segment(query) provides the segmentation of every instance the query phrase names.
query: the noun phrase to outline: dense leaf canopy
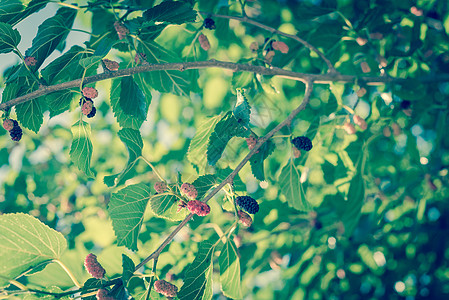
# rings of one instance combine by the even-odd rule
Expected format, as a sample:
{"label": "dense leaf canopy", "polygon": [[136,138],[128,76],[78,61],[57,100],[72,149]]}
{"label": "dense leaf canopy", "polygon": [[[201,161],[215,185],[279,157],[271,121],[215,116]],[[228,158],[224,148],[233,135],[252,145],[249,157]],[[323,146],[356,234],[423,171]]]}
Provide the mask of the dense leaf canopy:
{"label": "dense leaf canopy", "polygon": [[[404,299],[441,299],[449,293],[449,222],[449,136],[446,132],[449,122],[449,2],[433,0],[301,0],[211,0],[158,1],[150,0],[30,1],[0,0],[0,117],[0,254],[0,297],[66,297],[80,291],[92,300],[100,287],[117,299],[144,299],[159,278],[178,286],[178,299]],[[260,207],[248,228],[239,218],[236,196],[251,196]],[[83,259],[92,252],[106,271],[107,279],[94,279],[83,269]],[[193,197],[208,204],[211,212],[205,216],[190,213]],[[312,142],[311,151],[297,149],[290,141],[299,135]],[[16,120],[24,134],[19,142],[13,141],[19,129],[7,119]],[[153,290],[149,296],[155,300],[164,297]],[[86,87],[99,91],[92,99]],[[157,192],[154,183],[165,188]],[[91,101],[93,108],[82,104]]]}

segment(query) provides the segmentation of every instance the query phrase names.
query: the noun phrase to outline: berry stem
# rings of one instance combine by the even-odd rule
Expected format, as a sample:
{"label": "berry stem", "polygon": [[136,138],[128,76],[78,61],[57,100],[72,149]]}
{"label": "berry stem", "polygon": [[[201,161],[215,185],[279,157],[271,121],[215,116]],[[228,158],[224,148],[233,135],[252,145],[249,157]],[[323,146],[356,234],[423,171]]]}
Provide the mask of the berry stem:
{"label": "berry stem", "polygon": [[[153,171],[160,180],[166,182],[166,180],[164,179],[153,165],[152,163],[147,160],[144,156],[140,156],[141,159],[150,166]],[[170,188],[168,185],[167,186]]]}
{"label": "berry stem", "polygon": [[82,286],[77,280],[74,275],[71,271],[63,262],[58,259],[55,259],[52,261],[58,263],[61,267],[68,275],[72,281],[77,287],[78,288],[82,288]]}
{"label": "berry stem", "polygon": [[[145,299],[148,300],[150,297],[151,291],[154,284],[154,280],[155,276],[152,276],[149,283],[147,292],[146,297]],[[156,273],[156,269],[158,260],[158,256],[156,256],[153,261],[152,272],[154,274]]]}

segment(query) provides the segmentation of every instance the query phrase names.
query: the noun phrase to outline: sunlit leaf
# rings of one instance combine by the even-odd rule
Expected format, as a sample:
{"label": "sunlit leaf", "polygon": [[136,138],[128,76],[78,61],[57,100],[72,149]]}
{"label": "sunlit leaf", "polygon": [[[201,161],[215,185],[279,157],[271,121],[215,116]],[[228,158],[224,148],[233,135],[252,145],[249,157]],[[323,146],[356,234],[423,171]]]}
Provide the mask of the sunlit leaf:
{"label": "sunlit leaf", "polygon": [[194,185],[198,192],[197,200],[201,200],[204,196],[213,186],[217,184],[216,179],[217,178],[213,175],[207,174],[209,175],[204,175],[197,178],[192,184]]}
{"label": "sunlit leaf", "polygon": [[4,22],[10,24],[14,26],[15,25],[33,13],[34,13],[45,7],[49,0],[33,0],[29,2],[27,6],[25,6],[21,3],[25,1],[13,0],[2,0],[0,3],[0,22]]}
{"label": "sunlit leaf", "polygon": [[269,140],[261,146],[258,151],[252,156],[250,160],[251,170],[256,179],[263,181],[265,179],[264,162],[267,157],[274,151],[275,147],[274,143],[270,140]]}
{"label": "sunlit leaf", "polygon": [[204,241],[200,243],[198,252],[194,260],[187,270],[184,280],[184,283],[177,295],[181,300],[190,300],[211,299],[212,295],[212,280],[213,266],[212,257],[215,247],[210,241]]}
{"label": "sunlit leaf", "polygon": [[294,164],[290,159],[286,166],[284,166],[279,176],[278,180],[282,195],[285,197],[290,206],[298,210],[303,211],[311,211],[311,205],[307,200],[305,194],[304,189],[300,180],[300,175],[299,171]]}
{"label": "sunlit leaf", "polygon": [[208,141],[216,125],[221,119],[221,114],[216,116],[208,119],[204,122],[198,127],[194,137],[191,141],[187,155],[188,159],[197,170],[199,174],[204,174],[207,164],[207,158],[204,154],[207,149]]}
{"label": "sunlit leaf", "polygon": [[83,121],[77,121],[71,128],[73,138],[70,150],[70,157],[73,163],[77,166],[79,170],[83,171],[89,178],[95,176],[91,169],[90,165],[93,149],[91,139],[91,132],[90,125]]}
{"label": "sunlit leaf", "polygon": [[131,185],[124,188],[115,193],[112,194],[109,204],[108,210],[117,239],[117,246],[125,246],[133,251],[137,251],[137,240],[143,220],[145,209],[150,198],[150,188],[146,185],[140,182],[139,184]]}
{"label": "sunlit leaf", "polygon": [[250,132],[248,128],[244,127],[233,114],[232,112],[228,112],[216,125],[209,139],[207,150],[207,159],[209,164],[215,165],[220,158],[228,143],[234,136],[243,137],[249,136]]}
{"label": "sunlit leaf", "polygon": [[5,287],[9,285],[9,279],[14,279],[25,271],[48,261],[59,258],[66,249],[67,243],[62,234],[50,228],[31,215],[19,213],[17,214],[6,214],[0,215],[0,253],[1,257],[9,259],[3,259],[0,269],[0,287]]}
{"label": "sunlit leaf", "polygon": [[152,211],[158,216],[169,220],[176,221],[183,220],[187,215],[188,211],[185,209],[183,209],[178,212],[176,211],[178,210],[179,198],[173,195],[166,193],[158,194],[153,196],[150,201],[150,206]]}
{"label": "sunlit leaf", "polygon": [[130,258],[124,254],[122,254],[122,268],[123,266],[122,280],[125,287],[127,284],[127,283],[133,275],[135,269],[135,265],[131,258]]}
{"label": "sunlit leaf", "polygon": [[240,122],[242,126],[244,126],[248,127],[249,125],[251,110],[247,99],[245,95],[245,91],[240,89],[237,89],[237,99],[233,112],[234,116],[239,120],[241,120]]}
{"label": "sunlit leaf", "polygon": [[222,289],[224,295],[233,299],[242,299],[242,293],[240,279],[241,275],[240,270],[240,262],[237,250],[235,244],[228,238],[224,245],[219,257],[221,289]]}

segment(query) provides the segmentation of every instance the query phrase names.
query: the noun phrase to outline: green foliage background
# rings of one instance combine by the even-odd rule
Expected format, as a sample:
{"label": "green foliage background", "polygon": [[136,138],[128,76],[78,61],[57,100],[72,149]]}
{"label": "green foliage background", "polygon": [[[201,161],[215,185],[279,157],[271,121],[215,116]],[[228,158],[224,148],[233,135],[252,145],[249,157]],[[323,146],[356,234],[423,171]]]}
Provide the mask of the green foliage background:
{"label": "green foliage background", "polygon": [[[362,80],[352,83],[315,84],[310,103],[289,126],[276,134],[241,172],[234,183],[237,195],[251,195],[261,206],[250,229],[239,225],[224,244],[219,242],[219,233],[230,228],[235,219],[228,195],[221,191],[210,201],[211,215],[193,218],[159,256],[156,274],[180,287],[180,299],[191,299],[192,291],[200,299],[223,299],[223,295],[235,299],[400,299],[409,296],[419,299],[440,299],[449,294],[448,199],[449,138],[447,134],[449,103],[449,4],[445,1],[371,0],[272,1],[262,0],[246,2],[245,11],[250,18],[289,34],[296,34],[321,50],[341,74],[360,76],[388,76],[407,79],[400,84],[368,85]],[[150,161],[168,183],[193,182],[202,175],[195,185],[205,193],[229,174],[249,151],[243,136],[263,136],[288,116],[303,100],[304,83],[283,78],[211,68],[198,70],[149,72],[92,84],[101,94],[95,101],[97,116],[80,121],[78,88],[53,93],[16,106],[10,114],[25,130],[20,143],[11,142],[8,132],[0,128],[0,213],[28,213],[64,235],[68,246],[61,259],[82,283],[90,277],[83,268],[84,256],[95,252],[111,279],[123,274],[122,253],[131,258],[136,265],[154,251],[186,214],[176,214],[176,205],[164,211],[159,208],[174,200],[165,195],[154,196],[153,184],[160,179],[140,156]],[[246,23],[215,17],[216,30],[201,29],[212,45],[209,51],[201,50],[196,34],[208,14],[197,14],[191,10],[241,17],[242,7],[239,1],[182,1],[171,3],[178,9],[159,9],[141,14],[160,1],[75,1],[81,10],[42,1],[5,1],[0,2],[0,9],[10,12],[0,15],[0,53],[9,52],[25,40],[13,26],[36,10],[46,18],[25,54],[37,56],[38,64],[31,70],[53,85],[101,72],[100,58],[119,60],[121,69],[135,66],[135,52],[125,40],[119,40],[112,25],[125,6],[133,8],[124,24],[137,36],[134,46],[151,63],[198,61],[213,59],[265,66],[262,50],[255,54],[249,47],[255,41],[262,47],[266,37],[285,42],[291,48],[287,55],[276,52],[271,65],[302,73],[326,74],[324,61],[301,44]],[[22,62],[3,70],[2,103],[38,89]],[[36,289],[53,290],[55,286],[65,290],[73,286],[71,279],[55,264],[17,280]],[[290,142],[290,136],[306,135],[313,140],[313,149],[295,160]],[[351,116],[351,108],[368,122],[368,129],[349,136],[341,127]],[[146,288],[142,280],[134,277],[127,282],[130,294],[140,300]],[[114,210],[124,194],[135,196],[136,202],[125,210]],[[71,23],[92,33],[74,35]],[[130,238],[124,227],[137,224]],[[193,278],[192,286],[181,288],[188,278]],[[368,64],[371,72],[363,73],[361,63]],[[12,258],[0,255],[0,266]],[[356,41],[358,36],[368,41],[364,46]],[[239,88],[247,90],[243,104]],[[151,273],[151,266],[145,266],[142,272]],[[362,88],[368,92],[362,96],[356,92]],[[411,7],[422,9],[422,17]]]}

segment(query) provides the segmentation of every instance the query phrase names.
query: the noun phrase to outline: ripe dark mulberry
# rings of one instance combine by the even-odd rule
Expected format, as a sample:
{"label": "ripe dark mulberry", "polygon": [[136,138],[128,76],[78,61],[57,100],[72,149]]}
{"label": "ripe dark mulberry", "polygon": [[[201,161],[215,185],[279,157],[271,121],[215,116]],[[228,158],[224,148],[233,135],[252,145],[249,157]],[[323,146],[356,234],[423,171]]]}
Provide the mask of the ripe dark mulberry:
{"label": "ripe dark mulberry", "polygon": [[13,128],[9,131],[11,139],[14,141],[20,141],[21,137],[22,137],[23,133],[21,128],[16,120],[12,120],[13,124]]}
{"label": "ripe dark mulberry", "polygon": [[205,19],[203,24],[206,29],[210,29],[212,30],[216,28],[216,26],[214,20],[210,18],[207,18]]}
{"label": "ripe dark mulberry", "polygon": [[312,149],[313,146],[311,141],[308,137],[302,136],[301,136],[293,139],[291,142],[297,149],[308,151]]}
{"label": "ripe dark mulberry", "polygon": [[84,263],[84,265],[89,274],[93,277],[97,279],[100,279],[104,277],[106,271],[105,270],[98,261],[96,255],[95,255],[91,253],[86,256]]}
{"label": "ripe dark mulberry", "polygon": [[154,290],[159,293],[167,297],[176,297],[178,289],[176,286],[164,280],[156,280],[154,284]]}
{"label": "ripe dark mulberry", "polygon": [[236,198],[236,202],[238,206],[239,206],[245,211],[251,214],[254,214],[258,212],[259,210],[259,206],[255,199],[251,198],[253,197],[245,196],[240,196]]}
{"label": "ripe dark mulberry", "polygon": [[95,116],[96,112],[96,108],[94,107],[93,106],[91,112],[86,116],[89,118],[91,118]]}

